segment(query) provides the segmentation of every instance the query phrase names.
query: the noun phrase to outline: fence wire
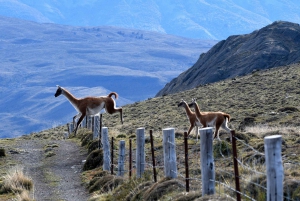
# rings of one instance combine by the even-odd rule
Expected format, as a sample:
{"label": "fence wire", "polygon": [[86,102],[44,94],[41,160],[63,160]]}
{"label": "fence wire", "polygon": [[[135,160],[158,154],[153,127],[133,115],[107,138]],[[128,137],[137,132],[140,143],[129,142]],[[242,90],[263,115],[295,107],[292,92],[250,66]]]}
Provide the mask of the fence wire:
{"label": "fence wire", "polygon": [[[244,140],[235,137],[237,146],[238,154],[236,159],[238,163],[240,186],[240,191],[235,191],[235,176],[233,166],[232,146],[230,140],[214,140],[213,144],[213,148],[215,171],[215,185],[216,194],[229,196],[230,198],[234,198],[237,193],[241,195],[242,200],[266,200],[267,196],[266,167],[264,149],[255,145],[255,147]],[[176,147],[177,163],[177,177],[189,181],[189,189],[192,191],[201,191],[202,186],[201,181],[200,141],[190,137],[188,140],[188,148],[189,178],[186,178],[185,173],[185,166],[183,137],[178,136],[172,145]],[[284,188],[284,200],[291,201],[300,201],[300,181],[293,179],[293,175],[299,174],[295,170],[300,169],[300,163],[297,161],[293,161],[290,157],[283,155],[282,157],[284,167],[285,175]],[[159,133],[159,137],[154,137],[155,167],[152,163],[152,157],[150,145],[146,141],[145,152],[145,171],[151,172],[153,168],[156,168],[157,178],[159,180],[165,177],[164,172],[164,161],[162,142],[161,136]],[[136,169],[136,149],[132,148],[132,169],[128,169],[129,154],[128,145],[126,145],[125,158],[125,176],[131,171],[133,176]],[[116,165],[118,160],[119,151],[117,147],[114,151],[114,160],[112,164],[114,168],[114,172],[117,173],[118,166]],[[144,136],[149,136],[146,132]],[[116,146],[119,143],[115,142]]]}

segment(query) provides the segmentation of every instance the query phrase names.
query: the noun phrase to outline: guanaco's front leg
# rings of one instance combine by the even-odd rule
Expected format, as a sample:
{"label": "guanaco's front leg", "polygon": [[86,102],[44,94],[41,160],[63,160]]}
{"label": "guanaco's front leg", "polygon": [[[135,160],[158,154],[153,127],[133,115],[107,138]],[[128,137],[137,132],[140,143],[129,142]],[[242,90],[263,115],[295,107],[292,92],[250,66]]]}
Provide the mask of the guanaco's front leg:
{"label": "guanaco's front leg", "polygon": [[76,128],[74,130],[74,135],[76,136],[77,131],[78,127],[82,121],[83,119],[86,115],[87,114],[83,113],[82,114],[79,119],[77,123]]}

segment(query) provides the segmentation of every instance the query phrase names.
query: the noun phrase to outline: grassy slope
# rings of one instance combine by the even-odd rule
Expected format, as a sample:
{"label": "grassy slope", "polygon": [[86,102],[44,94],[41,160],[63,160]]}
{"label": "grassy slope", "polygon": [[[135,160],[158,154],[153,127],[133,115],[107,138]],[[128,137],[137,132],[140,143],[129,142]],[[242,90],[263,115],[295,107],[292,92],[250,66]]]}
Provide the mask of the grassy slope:
{"label": "grassy slope", "polygon": [[186,131],[189,126],[188,120],[182,107],[178,108],[177,104],[183,99],[190,103],[192,98],[196,98],[201,111],[221,111],[231,114],[231,119],[230,128],[238,130],[241,123],[243,123],[245,118],[252,118],[256,124],[281,125],[300,125],[299,111],[295,111],[298,106],[299,110],[300,90],[299,86],[300,82],[300,64],[295,64],[285,67],[281,67],[265,71],[258,71],[249,75],[219,82],[198,87],[194,89],[162,97],[154,98],[144,101],[124,106],[124,125],[120,124],[119,118],[114,115],[111,116],[107,114],[103,115],[104,121],[104,126],[111,128],[117,133],[128,134],[134,133],[136,128],[143,127],[159,132],[162,128],[173,127],[181,131]]}
{"label": "grassy slope", "polygon": [[[299,105],[300,64],[296,64],[288,66],[281,67],[265,71],[258,71],[246,76],[198,87],[194,89],[179,93],[151,99],[129,105],[123,107],[125,120],[123,125],[120,124],[118,115],[104,115],[104,125],[110,128],[110,135],[116,136],[122,134],[133,137],[135,133],[136,128],[145,126],[147,134],[149,129],[153,129],[156,136],[161,139],[161,129],[169,127],[174,127],[180,135],[189,128],[189,124],[183,108],[178,108],[177,105],[181,99],[188,101],[195,97],[202,111],[222,111],[230,114],[232,118],[229,127],[240,133],[239,137],[246,140],[255,149],[264,152],[263,143],[263,139],[265,135],[280,134],[283,136],[283,145],[282,149],[285,163],[293,162],[299,164],[300,160],[299,153],[300,148]],[[250,164],[257,164],[256,170],[263,172],[266,170],[259,164],[264,163],[264,159],[251,150],[247,149],[242,143],[238,143],[239,158]],[[286,183],[295,187],[289,187],[293,193],[294,198],[300,199],[300,187],[298,183],[300,178],[299,166],[293,167],[285,169],[285,175]],[[127,183],[107,196],[100,196],[97,200],[113,200],[114,196],[120,195],[120,197],[124,196],[122,192],[126,195],[126,191],[137,191],[136,195],[139,195],[138,187],[128,189],[131,183]],[[247,194],[255,195],[257,200],[266,200],[265,191],[261,191],[247,183],[243,185]],[[248,170],[240,167],[241,174],[245,177],[264,186],[266,185],[264,176],[257,178]],[[233,172],[230,160],[216,163],[217,168],[229,172]],[[176,199],[184,189],[177,187],[177,193],[165,191],[165,195],[161,200]],[[192,172],[197,172],[194,176],[199,177],[199,164],[198,159],[192,159],[190,166]],[[224,182],[230,182],[234,187],[232,176],[226,179],[226,174]],[[176,144],[182,144],[182,137],[177,137]],[[193,146],[190,151],[194,153],[198,151],[198,147]],[[191,189],[197,189],[198,184],[191,183]],[[222,147],[224,145],[214,142],[214,147]],[[155,143],[156,147],[160,147],[162,142],[156,141]],[[177,153],[178,159],[183,158],[183,153]],[[179,169],[180,173],[184,174],[184,169]],[[216,170],[216,178],[221,174]],[[221,139],[229,136],[227,135],[221,135]],[[186,198],[182,200],[192,200],[195,198]],[[200,197],[196,190],[196,197]],[[134,186],[138,186],[139,182],[135,181],[137,184]],[[252,191],[246,189],[257,189]],[[251,130],[252,126],[256,129]]]}
{"label": "grassy slope", "polygon": [[[262,152],[263,136],[270,134],[282,134],[284,141],[283,153],[285,157],[285,161],[290,160],[299,163],[300,137],[299,123],[300,63],[288,66],[265,71],[259,71],[246,76],[207,85],[183,92],[162,97],[154,98],[144,101],[124,106],[124,125],[120,124],[119,114],[112,115],[104,114],[104,126],[109,127],[109,135],[117,137],[119,134],[119,139],[127,139],[130,137],[134,137],[136,128],[145,126],[147,134],[149,129],[153,129],[155,134],[155,145],[160,151],[161,145],[161,129],[169,127],[174,127],[179,134],[188,129],[189,124],[183,108],[178,108],[177,105],[182,98],[188,102],[193,98],[196,98],[201,110],[204,111],[222,111],[230,114],[232,118],[229,127],[236,130],[241,133],[242,125],[250,125],[249,122],[260,125],[268,125],[274,129],[272,131],[259,129],[248,132],[242,132],[249,140],[249,144]],[[134,196],[142,195],[139,185],[149,186],[145,189],[151,190],[156,188],[152,184],[146,183],[152,180],[148,173],[142,180],[125,180],[125,184],[103,196],[96,195],[93,200],[112,200],[117,196],[128,196],[130,192],[134,192]],[[161,200],[178,197],[179,192],[181,196],[184,190],[181,186],[182,181],[174,181],[173,186],[175,185],[178,193],[171,190]],[[30,138],[49,138],[45,136],[50,134],[51,138],[57,132],[58,128],[32,134]],[[252,158],[255,154],[239,145],[239,156],[245,159]],[[90,179],[99,175],[99,168],[91,171],[84,172],[85,183],[89,183]],[[285,177],[300,180],[300,171],[291,169],[285,173]],[[196,176],[200,174],[198,170],[199,164],[198,159],[192,159],[190,167]],[[2,159],[0,170],[7,168],[6,159]],[[199,197],[199,193],[186,195],[192,197],[183,200],[193,200],[193,197]],[[200,149],[196,146],[192,146],[191,151],[196,153]],[[161,181],[156,185],[161,185],[168,182],[160,177]],[[177,142],[182,143],[182,138],[178,134]],[[5,146],[6,142],[2,139],[0,146]],[[247,170],[241,169],[242,174],[247,175]],[[178,153],[178,158],[183,158],[182,153]],[[62,127],[61,136],[65,131],[65,127]],[[231,166],[225,163],[220,165],[227,165],[232,172]],[[221,140],[228,135],[221,135]],[[195,187],[192,182],[191,189]],[[179,172],[184,173],[180,168]],[[191,144],[196,143],[191,140]],[[295,188],[300,188],[298,184]],[[13,139],[10,143],[14,144]],[[266,199],[262,196],[261,200]],[[149,147],[149,143],[145,146]]]}

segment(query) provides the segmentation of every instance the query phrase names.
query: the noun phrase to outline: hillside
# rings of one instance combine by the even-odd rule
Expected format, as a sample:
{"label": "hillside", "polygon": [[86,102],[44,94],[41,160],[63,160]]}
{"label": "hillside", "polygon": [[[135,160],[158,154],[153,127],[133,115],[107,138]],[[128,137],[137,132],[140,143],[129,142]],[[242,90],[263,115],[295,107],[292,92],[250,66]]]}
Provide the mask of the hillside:
{"label": "hillside", "polygon": [[[135,147],[135,130],[140,127],[145,127],[147,139],[149,128],[154,130],[156,154],[161,154],[162,140],[162,133],[161,129],[169,127],[176,127],[176,141],[179,151],[177,160],[182,162],[184,157],[182,151],[182,134],[190,126],[182,107],[178,108],[177,104],[183,99],[188,102],[195,97],[202,111],[223,111],[229,113],[232,117],[229,127],[236,130],[238,137],[243,139],[243,143],[238,143],[239,157],[245,166],[254,165],[255,171],[263,172],[264,160],[255,152],[247,147],[243,147],[245,142],[256,150],[263,153],[263,136],[278,134],[282,135],[283,141],[282,148],[284,161],[288,168],[285,168],[285,194],[296,200],[300,198],[299,189],[299,167],[300,117],[299,98],[300,63],[254,72],[252,74],[205,85],[186,91],[155,98],[123,106],[124,112],[124,124],[120,126],[119,115],[103,115],[103,126],[108,126],[110,137],[115,137],[116,141],[133,139],[133,147]],[[9,151],[6,158],[0,158],[0,172],[4,175],[9,165],[24,164],[35,184],[44,180],[44,185],[40,185],[35,190],[36,195],[58,199],[73,200],[72,196],[77,193],[85,194],[77,180],[69,180],[70,174],[78,176],[79,172],[66,171],[74,164],[74,168],[78,168],[78,164],[86,152],[77,148],[78,156],[71,155],[79,160],[71,160],[70,156],[64,158],[63,150],[81,139],[81,145],[90,151],[94,143],[89,140],[91,132],[81,128],[77,138],[63,139],[64,133],[68,130],[63,126],[14,139],[0,139],[0,146]],[[90,193],[88,196],[90,201],[113,200],[139,200],[140,196],[145,196],[152,189],[152,196],[158,196],[160,200],[205,200],[209,199],[201,196],[199,183],[192,181],[190,185],[192,191],[184,194],[183,179],[170,180],[168,188],[168,179],[163,177],[162,170],[158,171],[159,179],[157,183],[152,182],[151,173],[152,166],[148,168],[144,176],[140,179],[128,179],[128,173],[122,178],[108,173],[97,167],[81,173],[84,184]],[[250,173],[245,167],[241,167],[242,178],[248,180],[241,186],[243,193],[247,193],[257,200],[265,200],[264,194],[266,190],[259,190],[253,187],[253,182],[265,187],[265,177]],[[200,177],[199,164],[199,146],[192,135],[189,140],[190,148],[189,152],[191,160],[190,167],[190,176]],[[216,166],[232,173],[231,151],[225,150],[226,158],[216,155]],[[230,200],[235,195],[218,186],[216,195],[209,200]],[[29,163],[25,159],[30,156],[32,160],[40,154],[46,155],[50,153],[54,156],[42,157],[35,162]],[[218,178],[222,177],[225,182],[233,186],[232,176],[223,178],[224,173],[217,171]],[[228,135],[222,131],[220,136],[223,143],[227,143]],[[166,188],[156,195],[154,190],[164,184]],[[42,192],[45,185],[48,192],[57,192],[49,196]],[[13,194],[0,194],[0,198],[12,198]],[[34,174],[35,166],[42,165],[37,169],[44,174]],[[184,174],[184,167],[182,164],[178,166],[180,174]],[[96,151],[90,155],[90,160],[97,159]],[[214,141],[214,148],[218,148],[220,142]],[[78,188],[77,192],[71,192],[72,186]],[[76,153],[76,146],[73,144],[72,153]],[[161,166],[162,161],[159,157],[157,161]],[[149,149],[149,140],[145,144]],[[151,160],[149,154],[146,160]],[[19,155],[13,151],[20,151]],[[70,189],[62,191],[57,189]]]}
{"label": "hillside", "polygon": [[245,76],[238,76],[232,79],[228,79],[214,83],[203,85],[193,89],[177,93],[154,98],[124,106],[124,124],[120,125],[118,116],[104,114],[104,125],[112,129],[121,134],[129,134],[134,133],[136,128],[141,127],[148,129],[153,129],[158,133],[162,128],[173,127],[180,131],[188,130],[189,124],[183,109],[176,106],[183,99],[190,103],[192,98],[196,98],[201,111],[221,111],[231,114],[231,119],[230,128],[240,130],[245,123],[260,124],[267,124],[271,126],[292,125],[299,126],[300,117],[299,98],[300,91],[299,87],[300,69],[300,63],[290,65],[264,70],[257,71]]}
{"label": "hillside", "polygon": [[19,18],[38,22],[62,24],[77,26],[92,26],[107,25],[152,31],[192,38],[222,40],[233,34],[246,34],[267,25],[276,20],[282,20],[300,23],[300,7],[297,0],[247,1],[234,0],[212,1],[201,1],[197,0],[183,1],[168,1],[154,0],[140,1],[136,0],[128,1],[106,1],[80,0],[71,2],[64,0],[60,1],[46,0],[35,1],[27,0],[4,0],[0,2],[0,15]]}
{"label": "hillside", "polygon": [[300,61],[300,28],[299,24],[281,21],[277,21],[261,29],[245,35],[237,35],[228,37],[226,40],[221,41],[214,46],[206,53],[202,54],[196,63],[190,68],[168,83],[163,89],[158,92],[156,96],[160,96],[185,90],[194,88],[201,85],[239,76],[248,74],[254,71],[259,70],[272,68],[278,66],[288,65]]}
{"label": "hillside", "polygon": [[119,106],[152,97],[161,89],[166,82],[192,65],[198,58],[200,53],[207,51],[216,41],[209,41],[190,39],[152,32],[104,26],[92,27],[74,27],[47,23],[43,24],[6,17],[0,17],[0,26],[1,30],[0,37],[0,55],[1,63],[0,78],[1,94],[0,105],[0,138],[18,136],[23,134],[41,130],[66,123],[68,117],[77,113],[65,98],[53,98],[57,85],[65,87],[77,97],[92,96],[103,96],[114,90],[121,96],[117,102]]}

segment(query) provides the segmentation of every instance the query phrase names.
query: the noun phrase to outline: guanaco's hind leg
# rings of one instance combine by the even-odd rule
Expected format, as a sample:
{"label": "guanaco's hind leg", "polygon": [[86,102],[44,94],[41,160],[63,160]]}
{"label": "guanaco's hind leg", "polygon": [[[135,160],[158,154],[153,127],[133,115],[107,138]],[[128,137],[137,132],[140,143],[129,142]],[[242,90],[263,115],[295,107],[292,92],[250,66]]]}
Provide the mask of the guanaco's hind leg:
{"label": "guanaco's hind leg", "polygon": [[228,123],[228,119],[226,118],[223,123],[221,127],[225,130],[230,134],[230,140],[232,143],[232,139],[231,130],[232,129],[228,128],[227,121]]}
{"label": "guanaco's hind leg", "polygon": [[219,131],[219,127],[216,126],[215,132],[214,139],[217,137],[220,142]]}
{"label": "guanaco's hind leg", "polygon": [[110,98],[106,101],[105,108],[106,112],[110,114],[112,114],[118,112],[120,113],[121,122],[123,125],[123,119],[122,108],[116,108],[115,106],[115,102],[112,98],[108,97]]}

